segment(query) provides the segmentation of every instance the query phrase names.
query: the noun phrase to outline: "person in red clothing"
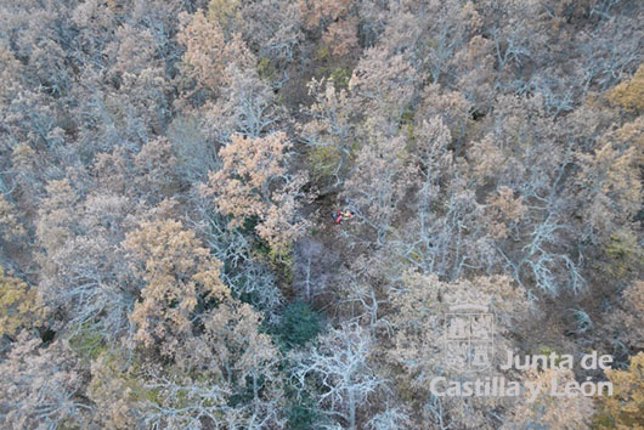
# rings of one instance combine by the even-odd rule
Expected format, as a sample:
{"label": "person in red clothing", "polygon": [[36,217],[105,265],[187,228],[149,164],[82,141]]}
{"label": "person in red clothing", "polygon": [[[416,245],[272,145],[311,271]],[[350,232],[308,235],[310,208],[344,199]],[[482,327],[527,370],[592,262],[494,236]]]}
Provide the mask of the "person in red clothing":
{"label": "person in red clothing", "polygon": [[332,212],[332,216],[335,224],[341,224],[343,220],[353,218],[354,214],[351,211],[347,210],[343,211],[339,210]]}

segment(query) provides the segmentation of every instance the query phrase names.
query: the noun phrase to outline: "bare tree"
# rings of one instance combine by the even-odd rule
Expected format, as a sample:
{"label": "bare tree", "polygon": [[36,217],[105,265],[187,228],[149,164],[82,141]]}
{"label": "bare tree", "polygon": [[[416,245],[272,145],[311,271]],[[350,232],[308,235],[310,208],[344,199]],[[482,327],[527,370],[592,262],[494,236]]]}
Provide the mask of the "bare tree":
{"label": "bare tree", "polygon": [[70,350],[58,340],[44,349],[41,339],[30,337],[24,332],[17,340],[7,358],[0,362],[0,369],[4,376],[0,385],[0,423],[6,428],[31,428],[54,429],[67,424],[85,425],[92,407],[83,399],[83,377],[76,369],[76,362]]}
{"label": "bare tree", "polygon": [[320,385],[321,391],[316,397],[319,406],[325,414],[334,421],[338,420],[346,425],[348,429],[354,430],[358,428],[357,413],[360,406],[365,404],[368,398],[384,381],[376,375],[370,366],[369,362],[372,340],[368,334],[358,325],[351,325],[332,330],[320,339],[318,344],[312,346],[306,351],[295,353],[291,358],[296,362],[291,375],[302,391],[310,390],[310,384]]}

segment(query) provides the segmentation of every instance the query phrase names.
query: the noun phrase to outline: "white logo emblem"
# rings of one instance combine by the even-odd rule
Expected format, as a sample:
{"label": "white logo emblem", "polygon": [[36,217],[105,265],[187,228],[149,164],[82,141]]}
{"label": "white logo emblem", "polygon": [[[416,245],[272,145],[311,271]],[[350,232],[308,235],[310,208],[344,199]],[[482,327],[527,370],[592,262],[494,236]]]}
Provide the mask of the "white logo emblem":
{"label": "white logo emblem", "polygon": [[484,370],[491,366],[493,351],[494,323],[494,316],[489,310],[487,306],[473,305],[457,305],[449,307],[449,312],[445,315],[444,345],[445,363],[449,368],[461,372],[474,372]]}

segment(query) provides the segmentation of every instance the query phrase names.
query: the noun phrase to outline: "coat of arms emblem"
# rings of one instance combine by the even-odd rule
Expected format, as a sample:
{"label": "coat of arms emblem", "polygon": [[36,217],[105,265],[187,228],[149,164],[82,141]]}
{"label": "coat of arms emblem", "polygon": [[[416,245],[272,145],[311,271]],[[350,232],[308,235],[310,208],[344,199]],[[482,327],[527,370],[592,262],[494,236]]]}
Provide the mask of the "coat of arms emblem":
{"label": "coat of arms emblem", "polygon": [[454,305],[449,308],[449,312],[445,315],[444,342],[445,365],[454,370],[465,373],[484,370],[491,366],[493,353],[494,323],[494,316],[487,306],[473,305]]}

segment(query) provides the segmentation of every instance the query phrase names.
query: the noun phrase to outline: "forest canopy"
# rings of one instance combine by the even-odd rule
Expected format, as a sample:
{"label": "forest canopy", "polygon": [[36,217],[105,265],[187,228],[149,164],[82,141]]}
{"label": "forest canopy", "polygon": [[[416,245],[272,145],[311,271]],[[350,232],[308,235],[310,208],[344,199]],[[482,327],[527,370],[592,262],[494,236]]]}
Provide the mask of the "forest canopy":
{"label": "forest canopy", "polygon": [[[644,429],[644,315],[642,173],[644,158],[643,3],[635,0],[409,0],[0,0],[0,429],[34,429],[409,430],[422,429]],[[473,381],[477,379],[512,381],[525,389],[516,395],[446,395],[435,390],[438,381]],[[503,367],[506,355],[550,357],[551,365]],[[563,366],[567,355],[576,365],[590,357],[609,366]],[[563,386],[583,389],[563,399],[550,395]],[[590,390],[594,383],[612,387],[609,394]]]}

